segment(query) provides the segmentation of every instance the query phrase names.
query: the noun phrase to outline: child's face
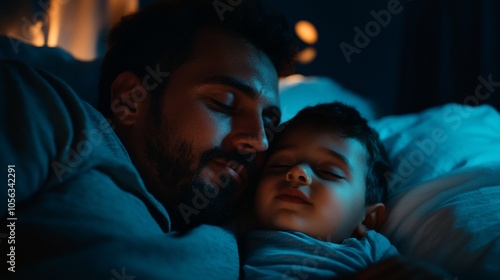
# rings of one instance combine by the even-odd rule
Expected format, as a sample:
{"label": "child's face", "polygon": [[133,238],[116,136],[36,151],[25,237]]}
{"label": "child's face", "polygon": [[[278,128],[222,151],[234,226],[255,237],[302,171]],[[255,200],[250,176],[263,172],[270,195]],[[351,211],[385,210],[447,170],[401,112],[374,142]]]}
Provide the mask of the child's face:
{"label": "child's face", "polygon": [[288,130],[275,147],[266,164],[258,186],[256,197],[256,212],[259,223],[265,229],[300,231],[316,238],[333,242],[340,242],[345,239],[351,237],[353,232],[365,217],[365,176],[367,169],[367,152],[360,142],[354,139],[338,137],[334,132],[317,131],[303,126],[298,126]]}

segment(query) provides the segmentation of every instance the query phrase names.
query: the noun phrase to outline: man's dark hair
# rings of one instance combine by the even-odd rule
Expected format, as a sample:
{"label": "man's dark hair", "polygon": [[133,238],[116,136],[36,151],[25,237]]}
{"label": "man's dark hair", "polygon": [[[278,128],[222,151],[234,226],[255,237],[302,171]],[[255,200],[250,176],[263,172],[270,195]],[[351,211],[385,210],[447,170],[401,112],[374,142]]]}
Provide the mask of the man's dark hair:
{"label": "man's dark hair", "polygon": [[[125,71],[130,71],[137,75],[141,80],[148,74],[147,69],[154,71],[158,67],[161,72],[172,72],[188,59],[193,47],[193,41],[201,27],[218,27],[242,37],[258,49],[264,52],[271,60],[279,76],[285,76],[293,73],[294,57],[296,52],[295,38],[290,31],[284,18],[265,8],[261,2],[256,0],[226,1],[202,0],[174,0],[172,1],[161,1],[148,6],[139,12],[125,17],[110,32],[108,38],[108,50],[102,65],[99,86],[100,95],[98,108],[104,116],[109,117],[112,113],[110,107],[110,91],[112,83],[119,74]],[[162,92],[168,82],[168,77],[157,87],[150,91],[156,98],[160,98]]]}
{"label": "man's dark hair", "polygon": [[357,110],[352,107],[339,102],[333,102],[307,107],[298,112],[297,115],[283,125],[285,129],[276,135],[276,139],[271,142],[270,153],[272,153],[273,143],[279,142],[279,138],[282,137],[284,132],[288,129],[298,125],[305,125],[319,131],[330,131],[336,133],[339,137],[351,138],[360,142],[366,149],[368,154],[367,163],[368,169],[365,176],[366,188],[365,205],[369,205],[380,202],[385,202],[388,194],[388,182],[385,176],[386,172],[390,171],[389,161],[384,147],[377,132],[369,126],[367,120],[363,118]]}

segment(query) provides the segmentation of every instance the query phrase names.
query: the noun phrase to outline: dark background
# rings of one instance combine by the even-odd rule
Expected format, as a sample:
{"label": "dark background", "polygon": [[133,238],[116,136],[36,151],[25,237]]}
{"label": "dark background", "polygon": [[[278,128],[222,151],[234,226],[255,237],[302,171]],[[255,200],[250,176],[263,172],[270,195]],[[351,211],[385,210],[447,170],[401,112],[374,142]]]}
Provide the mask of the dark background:
{"label": "dark background", "polygon": [[[318,31],[318,41],[312,46],[317,52],[316,58],[309,64],[297,63],[297,73],[308,76],[323,76],[330,77],[344,87],[373,102],[378,111],[377,116],[418,112],[428,108],[452,102],[471,105],[490,104],[500,111],[500,1],[495,0],[313,0],[262,0],[286,16],[292,28],[298,20],[307,20],[314,24]],[[342,43],[355,47],[356,27],[365,32],[367,26],[380,27],[369,38],[369,42],[352,54],[349,63],[338,45]],[[29,9],[29,4],[40,9],[38,2],[45,3],[49,0],[18,0],[14,1],[0,0],[0,26],[5,25],[10,12],[8,8],[23,5],[27,6],[25,17],[31,18],[35,12]],[[390,22],[384,27],[379,25],[372,14],[388,10],[388,5],[402,6],[401,12],[391,15]],[[4,57],[35,61],[40,59],[29,59],[19,54],[13,54],[8,38],[3,38]],[[107,32],[103,29],[99,34],[99,53],[103,54],[105,50],[104,38]],[[59,69],[55,63],[40,66],[44,68],[52,67],[56,73]],[[14,23],[23,24],[20,14],[13,17]],[[94,21],[107,17],[104,13],[88,19]],[[95,91],[93,84],[84,89],[84,93]],[[146,5],[154,0],[140,0],[140,6]],[[64,36],[83,36],[70,31]],[[298,42],[301,48],[308,47],[304,42]],[[107,1],[97,2],[105,6]],[[64,77],[69,83],[72,77]],[[213,0],[225,2],[229,0]]]}
{"label": "dark background", "polygon": [[[398,114],[416,112],[431,107],[451,102],[472,105],[489,103],[500,110],[500,1],[489,0],[463,0],[459,1],[413,0],[391,1],[400,3],[403,9],[400,13],[392,15],[390,23],[385,27],[381,27],[379,34],[371,38],[369,44],[358,53],[351,54],[352,62],[348,63],[339,46],[342,41],[354,46],[355,27],[365,30],[366,25],[374,19],[370,11],[387,10],[388,0],[329,1],[325,0],[310,1],[298,0],[272,0],[267,2],[288,17],[292,26],[299,20],[305,19],[313,23],[318,30],[317,56],[314,61],[306,65],[297,64],[297,72],[306,75],[324,75],[332,78],[347,88],[376,103],[384,114]],[[486,81],[493,81],[489,87],[480,82],[480,75]]]}

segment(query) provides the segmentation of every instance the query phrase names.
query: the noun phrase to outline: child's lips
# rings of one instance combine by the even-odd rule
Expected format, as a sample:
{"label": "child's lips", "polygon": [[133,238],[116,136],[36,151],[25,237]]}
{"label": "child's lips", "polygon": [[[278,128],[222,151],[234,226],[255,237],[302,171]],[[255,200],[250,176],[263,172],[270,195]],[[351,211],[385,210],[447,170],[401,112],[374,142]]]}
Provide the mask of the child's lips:
{"label": "child's lips", "polygon": [[299,204],[312,205],[312,204],[303,192],[295,188],[285,187],[287,188],[283,188],[278,191],[278,195],[276,197],[277,199],[293,203]]}

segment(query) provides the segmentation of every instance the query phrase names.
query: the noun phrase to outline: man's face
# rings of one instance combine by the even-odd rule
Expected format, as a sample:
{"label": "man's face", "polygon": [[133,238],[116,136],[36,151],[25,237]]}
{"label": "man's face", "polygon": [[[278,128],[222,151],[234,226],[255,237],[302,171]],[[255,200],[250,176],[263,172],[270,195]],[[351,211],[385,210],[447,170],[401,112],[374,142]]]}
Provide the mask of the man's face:
{"label": "man's face", "polygon": [[261,227],[268,229],[300,231],[316,238],[333,242],[340,242],[344,239],[350,237],[356,228],[363,220],[365,216],[365,176],[367,168],[367,152],[361,143],[353,139],[340,137],[333,132],[317,131],[302,124],[285,132],[276,145],[265,165],[261,179],[258,185],[255,204],[257,217]]}
{"label": "man's face", "polygon": [[269,58],[250,44],[232,34],[211,29],[204,29],[197,38],[191,57],[171,74],[160,104],[150,104],[151,107],[159,105],[160,111],[159,116],[145,116],[142,126],[143,136],[143,149],[147,152],[140,175],[149,177],[149,189],[166,207],[173,220],[174,227],[181,228],[202,223],[220,224],[227,222],[231,215],[231,207],[237,193],[241,192],[253,170],[254,153],[268,149],[265,127],[271,123],[279,122],[278,77],[275,69]]}

